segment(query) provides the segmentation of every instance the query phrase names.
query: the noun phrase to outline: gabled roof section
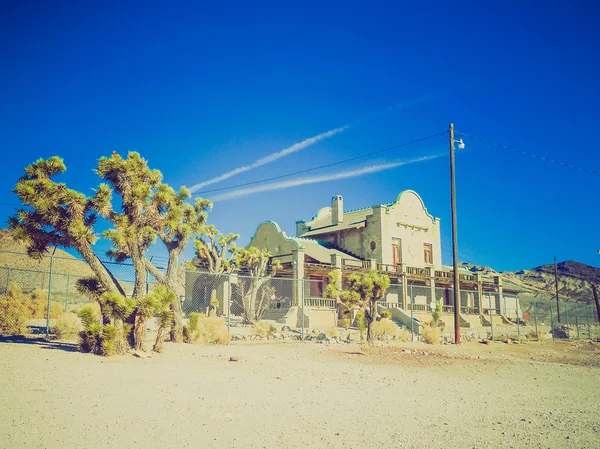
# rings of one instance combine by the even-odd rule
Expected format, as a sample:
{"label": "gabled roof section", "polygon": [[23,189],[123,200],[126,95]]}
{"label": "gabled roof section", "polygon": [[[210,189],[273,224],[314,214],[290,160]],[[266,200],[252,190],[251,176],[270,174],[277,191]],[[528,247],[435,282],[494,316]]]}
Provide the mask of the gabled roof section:
{"label": "gabled roof section", "polygon": [[[371,206],[365,208],[352,210],[345,212],[343,216],[344,220],[336,225],[332,225],[332,216],[331,207],[325,207],[320,209],[310,222],[304,224],[310,229],[301,236],[307,237],[329,233],[334,233],[346,229],[360,228],[365,226],[367,217],[373,214],[373,208],[378,206]],[[378,205],[389,209],[397,205],[400,201],[402,196],[406,194],[414,194],[419,200],[426,214],[431,218],[432,222],[435,222],[436,218],[429,214],[420,196],[414,190],[405,190],[398,195],[395,201],[389,203]]]}
{"label": "gabled roof section", "polygon": [[310,227],[310,230],[302,234],[302,237],[308,237],[314,235],[318,235],[332,232],[336,232],[345,229],[360,228],[365,226],[367,216],[372,215],[373,211],[372,207],[346,212],[344,214],[344,221],[335,225],[331,224],[331,217],[330,214],[327,221],[322,220],[318,222],[314,221],[306,224]]}
{"label": "gabled roof section", "polygon": [[298,243],[304,250],[306,255],[322,263],[331,263],[331,255],[335,254],[346,259],[360,260],[349,254],[336,248],[332,245],[326,242],[304,238],[295,237],[291,238]]}
{"label": "gabled roof section", "polygon": [[296,248],[304,250],[305,254],[321,263],[331,263],[331,254],[335,254],[346,259],[360,260],[353,256],[340,250],[327,242],[325,242],[313,239],[300,237],[289,237],[280,227],[275,221],[265,221],[259,225],[255,233],[250,242],[252,242],[261,228],[272,228],[275,232],[279,241],[271,240],[270,238],[270,243],[275,246],[279,245],[282,240],[291,243]]}

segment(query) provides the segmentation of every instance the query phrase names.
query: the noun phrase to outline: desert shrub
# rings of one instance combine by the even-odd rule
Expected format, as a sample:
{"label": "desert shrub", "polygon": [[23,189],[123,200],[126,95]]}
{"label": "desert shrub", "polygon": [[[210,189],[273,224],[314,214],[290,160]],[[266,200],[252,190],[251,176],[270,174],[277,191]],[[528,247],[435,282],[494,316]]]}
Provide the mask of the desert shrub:
{"label": "desert shrub", "polygon": [[439,326],[441,319],[443,311],[442,305],[440,301],[436,301],[435,304],[435,308],[432,312],[432,319],[430,323],[431,327],[435,327]]}
{"label": "desert shrub", "polygon": [[0,296],[0,335],[10,336],[15,335],[23,335],[28,333],[27,323],[31,316],[31,312],[25,303],[25,299],[21,289],[17,284],[11,284],[7,295]]}
{"label": "desert shrub", "polygon": [[390,319],[387,318],[383,318],[379,321],[375,321],[372,326],[372,330],[373,330],[375,338],[392,337],[396,335],[399,331],[397,324]]}
{"label": "desert shrub", "polygon": [[398,340],[402,342],[407,342],[412,341],[412,333],[407,329],[403,327],[402,327],[398,333],[396,335],[396,340]]}
{"label": "desert shrub", "polygon": [[438,327],[427,326],[423,326],[421,330],[421,334],[424,342],[428,344],[432,344],[437,345],[441,343],[441,336],[440,331]]}
{"label": "desert shrub", "polygon": [[271,322],[261,320],[256,322],[252,328],[252,332],[262,337],[266,337],[274,334],[276,331],[275,327]]}
{"label": "desert shrub", "polygon": [[536,339],[541,341],[545,339],[546,337],[546,335],[544,331],[540,330],[538,330],[537,334],[533,329],[525,336],[529,339]]}
{"label": "desert shrub", "polygon": [[[48,296],[48,290],[36,289],[30,293],[30,298],[25,301],[30,311],[32,319],[43,319],[47,318]],[[51,301],[50,308],[50,319],[60,319],[64,313],[64,305],[56,301]]]}
{"label": "desert shrub", "polygon": [[54,336],[55,338],[62,339],[71,339],[75,337],[79,334],[81,327],[81,323],[75,314],[70,313],[55,321],[55,325],[51,327],[50,331]]}
{"label": "desert shrub", "polygon": [[382,318],[392,319],[392,312],[389,310],[383,310],[380,314]]}
{"label": "desert shrub", "polygon": [[198,336],[197,341],[206,344],[227,344],[229,339],[228,330],[225,322],[222,318],[214,317],[205,317],[198,320]]}
{"label": "desert shrub", "polygon": [[364,334],[366,330],[366,326],[365,311],[363,310],[359,310],[356,315],[356,324],[360,333],[361,342],[364,338]]}
{"label": "desert shrub", "polygon": [[199,321],[201,317],[205,317],[203,314],[196,312],[189,313],[188,322],[183,328],[184,342],[189,343],[193,343],[198,341],[200,337],[199,332]]}

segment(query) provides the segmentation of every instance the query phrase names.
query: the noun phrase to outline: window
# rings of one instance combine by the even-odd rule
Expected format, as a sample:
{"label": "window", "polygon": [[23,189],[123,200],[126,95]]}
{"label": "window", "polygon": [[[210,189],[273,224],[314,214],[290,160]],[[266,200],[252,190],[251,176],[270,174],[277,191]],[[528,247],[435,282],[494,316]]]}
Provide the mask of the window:
{"label": "window", "polygon": [[396,266],[401,263],[402,263],[401,250],[401,243],[400,239],[393,238],[392,241],[393,245],[392,246],[392,261],[394,266]]}
{"label": "window", "polygon": [[424,260],[425,264],[433,264],[433,259],[432,244],[426,243],[424,245]]}

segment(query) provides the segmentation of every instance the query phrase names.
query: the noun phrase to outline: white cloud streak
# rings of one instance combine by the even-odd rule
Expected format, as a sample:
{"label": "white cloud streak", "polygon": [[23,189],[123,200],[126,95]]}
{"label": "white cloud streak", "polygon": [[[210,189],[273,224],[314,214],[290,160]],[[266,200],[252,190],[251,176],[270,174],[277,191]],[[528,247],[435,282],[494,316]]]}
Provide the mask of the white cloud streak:
{"label": "white cloud streak", "polygon": [[253,194],[263,192],[284,189],[308,184],[312,184],[343,179],[366,175],[386,170],[401,166],[433,159],[443,156],[446,153],[442,154],[427,156],[385,164],[373,165],[354,170],[318,176],[279,182],[258,186],[240,189],[225,193],[218,194],[210,199],[213,201],[219,201],[242,197]]}
{"label": "white cloud streak", "polygon": [[206,186],[226,179],[269,163],[286,156],[302,150],[320,141],[333,136],[347,129],[349,125],[333,129],[312,137],[306,139],[300,142],[294,144],[284,149],[261,158],[250,164],[236,168],[219,176],[192,186],[189,190],[193,193]]}

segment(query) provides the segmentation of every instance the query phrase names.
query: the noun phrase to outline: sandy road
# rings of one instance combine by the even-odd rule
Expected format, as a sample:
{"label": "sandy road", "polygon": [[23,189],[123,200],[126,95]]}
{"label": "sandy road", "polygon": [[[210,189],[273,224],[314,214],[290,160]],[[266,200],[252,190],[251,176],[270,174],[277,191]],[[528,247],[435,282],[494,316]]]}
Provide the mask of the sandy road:
{"label": "sandy road", "polygon": [[[598,387],[598,344],[580,348],[569,344],[524,345],[519,348],[501,344],[439,347],[433,355],[431,345],[404,345],[429,355],[403,353],[397,348],[383,348],[362,356],[359,346],[286,343],[233,344],[225,348],[167,344],[165,353],[146,359],[123,356],[106,358],[66,351],[53,345],[0,343],[0,448],[152,448],[156,447],[275,448],[325,447],[330,448],[462,448],[546,447],[600,448],[600,395]],[[229,362],[230,355],[241,356],[241,362]]]}

